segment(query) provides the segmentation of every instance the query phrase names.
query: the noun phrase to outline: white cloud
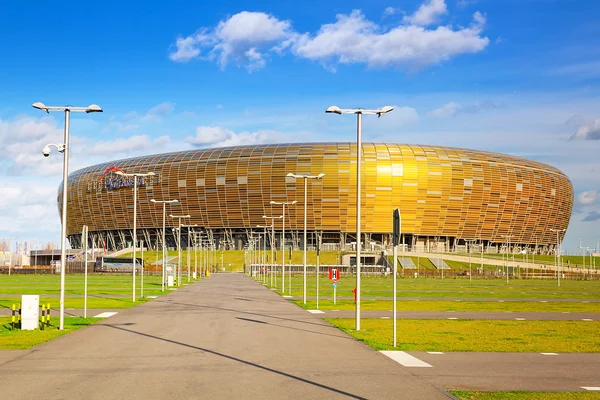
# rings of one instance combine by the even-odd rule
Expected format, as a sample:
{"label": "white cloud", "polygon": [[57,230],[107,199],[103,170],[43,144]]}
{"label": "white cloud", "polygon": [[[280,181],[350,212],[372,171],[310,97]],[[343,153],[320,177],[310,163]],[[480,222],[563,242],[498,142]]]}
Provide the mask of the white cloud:
{"label": "white cloud", "polygon": [[85,151],[90,155],[106,154],[125,153],[146,151],[154,148],[158,151],[165,143],[170,141],[169,136],[162,136],[152,140],[148,135],[135,135],[128,138],[120,138],[109,141],[101,141],[97,142]]}
{"label": "white cloud", "polygon": [[419,26],[427,26],[436,23],[441,16],[447,14],[447,8],[444,0],[428,0],[419,7],[415,13],[409,16],[405,16],[402,22],[406,23]]}
{"label": "white cloud", "polygon": [[[383,68],[388,67],[418,69],[450,59],[461,54],[479,52],[489,45],[489,38],[481,36],[486,19],[480,12],[473,13],[471,26],[466,27],[438,26],[431,29],[426,28],[448,12],[444,0],[427,0],[414,14],[403,19],[403,23],[391,28],[386,28],[366,19],[359,9],[349,14],[338,14],[334,23],[324,24],[315,34],[295,32],[288,20],[280,20],[269,14],[258,12],[241,12],[221,22],[214,29],[202,28],[199,32],[184,38],[177,38],[170,56],[173,61],[188,61],[195,58],[214,61],[224,69],[231,60],[251,71],[262,68],[273,53],[282,54],[287,50],[297,57],[317,61],[330,70],[335,70],[334,63],[344,64],[363,63],[371,67]],[[391,7],[385,13],[396,12]]]}
{"label": "white cloud", "polygon": [[460,111],[461,107],[459,103],[451,102],[446,104],[442,107],[434,110],[428,113],[428,116],[435,118],[446,118],[451,117],[457,115]]}
{"label": "white cloud", "polygon": [[384,15],[385,15],[389,16],[394,15],[401,12],[400,9],[399,9],[392,7],[387,7],[384,11]]}
{"label": "white cloud", "polygon": [[455,116],[461,113],[476,113],[488,109],[499,108],[502,106],[492,101],[486,101],[484,102],[471,104],[471,105],[464,106],[455,102],[450,102],[439,108],[429,112],[427,115],[433,118],[447,118]]}
{"label": "white cloud", "polygon": [[[170,54],[171,61],[186,62],[196,58],[215,60],[224,69],[232,59],[239,65],[244,65],[250,70],[261,68],[264,64],[264,57],[262,50],[270,51],[270,47],[280,45],[294,35],[289,21],[282,21],[268,13],[243,11],[218,24],[216,28],[210,30],[206,28],[190,36],[176,39],[175,51]],[[211,47],[206,53],[202,55],[202,49]]]}
{"label": "white cloud", "polygon": [[580,139],[578,140],[600,140],[600,119],[596,119],[595,121],[591,122],[582,122],[579,126],[576,131],[570,138],[572,140]]}
{"label": "white cloud", "polygon": [[146,115],[146,116],[151,117],[159,117],[171,114],[173,112],[174,108],[174,103],[167,102],[163,102],[149,109]]}
{"label": "white cloud", "polygon": [[595,190],[590,190],[579,193],[577,196],[577,200],[579,204],[584,205],[592,205],[597,203],[600,198],[600,194]]}
{"label": "white cloud", "polygon": [[266,130],[262,130],[255,132],[244,132],[236,133],[226,128],[209,126],[200,126],[196,128],[196,135],[193,137],[187,137],[186,142],[199,147],[218,147],[255,144],[271,142],[275,142],[281,135],[274,131]]}
{"label": "white cloud", "polygon": [[360,11],[354,11],[349,15],[337,15],[337,23],[324,25],[314,37],[303,36],[293,50],[302,57],[326,63],[333,60],[343,64],[364,63],[372,67],[405,67],[417,69],[449,59],[460,54],[482,51],[489,43],[488,39],[480,36],[482,28],[481,15],[474,16],[474,22],[471,27],[454,30],[443,25],[431,30],[420,26],[410,25],[406,26],[402,25],[385,32],[377,25],[367,20]]}

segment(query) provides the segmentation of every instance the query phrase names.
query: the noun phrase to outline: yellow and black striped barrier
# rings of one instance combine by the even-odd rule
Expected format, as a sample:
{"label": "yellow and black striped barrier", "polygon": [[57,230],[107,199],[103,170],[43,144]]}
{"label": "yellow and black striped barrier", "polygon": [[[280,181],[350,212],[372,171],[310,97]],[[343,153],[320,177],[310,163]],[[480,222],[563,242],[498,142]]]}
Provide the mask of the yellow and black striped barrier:
{"label": "yellow and black striped barrier", "polygon": [[47,304],[42,304],[41,309],[41,314],[40,312],[41,318],[41,325],[40,329],[44,331],[45,327],[50,325],[50,305],[49,303]]}
{"label": "yellow and black striped barrier", "polygon": [[11,315],[11,329],[15,331],[15,324],[17,325],[20,330],[21,326],[21,304],[19,303],[17,309],[17,304],[12,304]]}

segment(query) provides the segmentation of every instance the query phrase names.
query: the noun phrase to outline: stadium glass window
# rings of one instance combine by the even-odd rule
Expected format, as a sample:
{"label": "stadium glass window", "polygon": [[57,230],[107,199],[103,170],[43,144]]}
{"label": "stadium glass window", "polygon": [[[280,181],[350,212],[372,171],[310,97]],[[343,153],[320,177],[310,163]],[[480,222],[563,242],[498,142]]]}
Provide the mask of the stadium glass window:
{"label": "stadium glass window", "polygon": [[199,178],[201,179],[196,179],[196,186],[205,186],[205,179],[203,178]]}
{"label": "stadium glass window", "polygon": [[178,180],[178,187],[186,187],[186,180]]}
{"label": "stadium glass window", "polygon": [[468,178],[464,178],[464,186],[468,187],[472,187],[473,185],[473,180]]}

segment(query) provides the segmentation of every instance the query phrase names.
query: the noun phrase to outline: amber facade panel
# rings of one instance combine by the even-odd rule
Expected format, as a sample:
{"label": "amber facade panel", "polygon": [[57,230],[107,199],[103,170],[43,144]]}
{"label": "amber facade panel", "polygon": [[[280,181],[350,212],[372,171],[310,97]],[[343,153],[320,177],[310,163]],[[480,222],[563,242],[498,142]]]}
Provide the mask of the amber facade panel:
{"label": "amber facade panel", "polygon": [[[308,181],[307,228],[311,231],[355,233],[356,201],[356,145],[352,143],[308,143],[246,146],[197,150],[132,158],[91,166],[72,173],[69,178],[67,234],[74,240],[86,223],[90,232],[113,232],[125,237],[132,231],[133,192],[131,183],[106,170],[114,166],[128,173],[154,172],[157,176],[139,183],[137,229],[157,230],[162,228],[162,208],[148,201],[178,199],[181,205],[171,207],[168,212],[192,215],[190,223],[216,231],[228,229],[240,231],[265,223],[263,215],[281,215],[281,206],[269,205],[270,201],[298,201],[297,205],[286,210],[286,229],[303,230],[303,181],[287,178],[286,173],[326,175],[321,181]],[[568,226],[573,204],[573,188],[568,178],[557,169],[547,164],[502,154],[455,148],[384,143],[365,143],[363,147],[362,190],[362,232],[386,234],[392,231],[392,211],[398,207],[402,213],[402,233],[421,236],[478,239],[501,244],[505,235],[511,235],[511,242],[525,244],[555,244],[556,236],[549,229],[562,229]]]}

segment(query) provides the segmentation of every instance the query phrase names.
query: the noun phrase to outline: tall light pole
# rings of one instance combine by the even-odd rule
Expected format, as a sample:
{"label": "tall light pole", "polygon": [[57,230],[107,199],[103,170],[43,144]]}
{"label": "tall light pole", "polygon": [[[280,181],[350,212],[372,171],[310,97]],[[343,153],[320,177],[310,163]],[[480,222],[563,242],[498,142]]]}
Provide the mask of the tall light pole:
{"label": "tall light pole", "polygon": [[177,232],[178,232],[177,240],[178,254],[178,258],[177,279],[177,286],[181,286],[181,229],[182,225],[181,224],[181,220],[184,218],[191,218],[191,216],[189,215],[176,216],[171,214],[172,215],[168,215],[172,218],[177,218],[178,220]]}
{"label": "tall light pole", "polygon": [[[163,293],[165,289],[166,255],[166,204],[171,204],[178,203],[178,199],[160,201],[160,200],[151,199],[150,202],[157,204],[163,204],[163,227],[162,240],[163,246],[162,269],[162,277],[161,290]],[[158,252],[158,247],[157,250]]]}
{"label": "tall light pole", "polygon": [[[263,227],[263,234],[264,238],[263,245],[263,254],[266,255],[266,248],[267,228],[273,227],[270,225],[256,225],[257,228]],[[263,276],[265,283],[269,284],[268,280],[268,279],[267,275]],[[269,268],[269,274],[272,278],[271,268]],[[265,273],[266,275],[266,262],[263,262],[265,266]],[[271,250],[273,250],[272,245],[271,246]],[[272,284],[272,279],[271,281],[271,286]]]}
{"label": "tall light pole", "polygon": [[[508,285],[509,281],[508,263],[509,258],[508,251],[509,251],[510,243],[509,239],[515,235],[502,235],[502,237],[506,239],[507,248],[506,249],[506,261],[505,265],[506,269],[506,282]],[[514,271],[514,264],[513,266],[513,273]]]}
{"label": "tall light pole", "polygon": [[356,255],[356,331],[360,330],[360,273],[361,235],[361,163],[362,141],[362,114],[369,114],[376,115],[379,117],[393,110],[392,106],[385,106],[379,109],[372,109],[372,110],[357,108],[359,109],[341,109],[336,106],[331,106],[327,108],[326,113],[343,114],[357,114],[357,180],[356,197],[357,201],[356,208],[356,236],[357,240]]}
{"label": "tall light pole", "polygon": [[137,226],[137,190],[138,178],[143,178],[156,175],[154,172],[142,173],[125,173],[123,170],[119,170],[114,173],[123,177],[133,177],[134,183],[134,197],[133,232],[133,253],[132,260],[133,258],[132,287],[132,301],[135,302],[136,298],[135,292],[136,290],[136,260]]}
{"label": "tall light pole", "polygon": [[287,176],[292,177],[296,179],[301,178],[304,180],[304,219],[303,224],[304,228],[303,237],[303,303],[306,304],[307,280],[307,263],[306,259],[307,245],[307,183],[308,179],[321,179],[325,176],[324,172],[317,175],[313,175],[299,174],[288,173]]}
{"label": "tall light pole", "polygon": [[271,201],[270,204],[275,205],[282,205],[283,210],[282,213],[282,241],[281,245],[282,253],[282,294],[285,294],[285,205],[293,205],[298,202],[295,200],[291,202],[281,202]]}
{"label": "tall light pole", "polygon": [[[283,215],[279,216],[264,216],[261,218],[267,219],[271,219],[271,226],[272,230],[270,248],[271,246],[271,262],[274,268],[275,265],[274,251],[275,249],[274,245],[275,241],[275,237],[274,220],[277,219],[282,219]],[[275,272],[272,267],[271,272],[271,286],[276,288],[276,279],[274,279],[274,272]]]}
{"label": "tall light pole", "polygon": [[41,102],[37,102],[32,104],[34,108],[42,110],[46,112],[65,112],[64,140],[64,144],[49,144],[44,147],[42,152],[45,157],[48,157],[51,151],[50,147],[55,147],[58,151],[63,153],[63,182],[62,205],[61,250],[60,292],[60,297],[59,330],[64,330],[64,305],[65,283],[66,257],[66,235],[67,213],[67,197],[68,175],[69,132],[70,128],[70,112],[83,112],[87,113],[98,112],[102,112],[102,110],[97,104],[92,104],[86,107],[58,106],[47,106]]}
{"label": "tall light pole", "polygon": [[556,257],[557,273],[558,278],[557,283],[558,287],[560,287],[560,266],[559,262],[560,252],[560,247],[559,234],[566,231],[566,228],[560,229],[556,229],[550,228],[549,230],[552,232],[556,232],[557,244],[557,246],[555,250]]}
{"label": "tall light pole", "polygon": [[190,224],[192,225],[181,225],[182,229],[184,227],[188,228],[187,252],[187,256],[188,276],[188,283],[190,283],[191,277],[191,261],[190,256],[191,258],[190,249],[190,228],[196,227],[199,225],[195,224]]}

